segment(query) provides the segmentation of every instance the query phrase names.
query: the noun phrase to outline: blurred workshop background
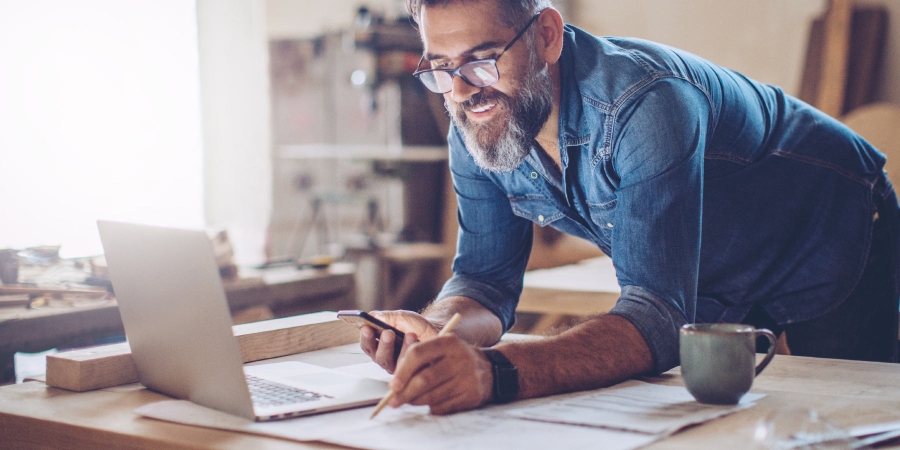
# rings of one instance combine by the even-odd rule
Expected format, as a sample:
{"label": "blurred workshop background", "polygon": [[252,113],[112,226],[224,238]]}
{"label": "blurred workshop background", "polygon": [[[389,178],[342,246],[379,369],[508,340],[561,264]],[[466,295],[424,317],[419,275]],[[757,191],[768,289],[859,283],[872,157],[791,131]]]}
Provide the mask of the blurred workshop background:
{"label": "blurred workshop background", "polygon": [[[433,298],[449,274],[456,233],[455,201],[448,177],[445,135],[449,123],[440,97],[427,92],[410,74],[421,56],[421,43],[401,0],[78,0],[0,0],[0,267],[13,258],[21,269],[5,285],[35,286],[55,282],[46,272],[32,268],[62,261],[86,261],[102,268],[97,218],[212,230],[222,241],[223,269],[282,262],[324,266],[334,262],[350,262],[355,279],[348,306],[361,309],[420,308]],[[896,149],[900,102],[900,2],[891,0],[553,0],[566,21],[595,34],[640,37],[682,48],[761,81],[773,84],[851,123],[886,152]],[[600,254],[582,241],[539,228],[530,268],[553,267]],[[836,7],[853,8],[841,23]],[[102,271],[85,269],[90,277],[103,277]],[[57,280],[71,288],[72,278]]]}

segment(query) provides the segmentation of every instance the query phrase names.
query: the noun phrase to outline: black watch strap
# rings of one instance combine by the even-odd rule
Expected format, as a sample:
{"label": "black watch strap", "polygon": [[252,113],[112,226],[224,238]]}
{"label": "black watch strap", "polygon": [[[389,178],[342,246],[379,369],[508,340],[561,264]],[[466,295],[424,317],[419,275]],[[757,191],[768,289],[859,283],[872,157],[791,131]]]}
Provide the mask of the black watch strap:
{"label": "black watch strap", "polygon": [[515,400],[519,391],[518,375],[516,366],[512,364],[506,356],[498,350],[491,348],[482,348],[481,350],[492,363],[493,379],[493,398],[496,403],[506,403]]}

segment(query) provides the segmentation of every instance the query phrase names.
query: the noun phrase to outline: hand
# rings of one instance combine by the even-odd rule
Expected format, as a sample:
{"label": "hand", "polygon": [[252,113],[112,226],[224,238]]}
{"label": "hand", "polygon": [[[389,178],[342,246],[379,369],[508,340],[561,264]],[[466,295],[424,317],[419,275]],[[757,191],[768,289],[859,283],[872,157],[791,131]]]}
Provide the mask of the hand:
{"label": "hand", "polygon": [[372,312],[372,314],[377,318],[403,331],[406,337],[399,355],[395,355],[394,341],[397,337],[393,331],[387,330],[381,333],[380,337],[376,338],[376,333],[373,328],[365,326],[360,329],[360,346],[364,352],[389,373],[394,373],[396,363],[410,345],[417,342],[421,339],[429,339],[438,335],[438,331],[435,325],[417,313],[406,311]]}
{"label": "hand", "polygon": [[442,415],[475,408],[489,402],[492,398],[493,375],[491,363],[481,351],[453,334],[432,338],[411,347],[404,346],[394,378],[389,385],[396,395],[389,405],[395,408],[406,403],[414,405],[429,405],[433,414]]}

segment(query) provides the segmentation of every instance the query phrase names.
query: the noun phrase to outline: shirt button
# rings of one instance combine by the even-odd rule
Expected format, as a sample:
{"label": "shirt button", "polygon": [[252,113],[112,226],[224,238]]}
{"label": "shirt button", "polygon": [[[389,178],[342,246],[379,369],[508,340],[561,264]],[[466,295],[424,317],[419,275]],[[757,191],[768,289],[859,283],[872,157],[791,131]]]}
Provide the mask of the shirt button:
{"label": "shirt button", "polygon": [[530,175],[532,179],[537,179],[538,177],[538,176],[537,172],[531,172],[531,174]]}
{"label": "shirt button", "polygon": [[538,218],[539,221],[542,222],[546,219],[545,218],[543,215],[539,215]]}
{"label": "shirt button", "polygon": [[615,226],[611,223],[608,223],[606,224],[608,228],[612,228]]}

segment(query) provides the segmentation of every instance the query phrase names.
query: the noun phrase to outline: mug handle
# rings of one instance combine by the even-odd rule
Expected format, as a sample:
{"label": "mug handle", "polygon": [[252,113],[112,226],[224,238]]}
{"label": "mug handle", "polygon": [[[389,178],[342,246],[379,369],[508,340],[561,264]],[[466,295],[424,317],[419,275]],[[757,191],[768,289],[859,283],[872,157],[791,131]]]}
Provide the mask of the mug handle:
{"label": "mug handle", "polygon": [[767,329],[756,329],[754,332],[754,341],[761,335],[769,339],[769,348],[766,356],[756,367],[755,372],[755,376],[757,376],[761,373],[774,357],[776,348],[776,337],[773,332]]}

